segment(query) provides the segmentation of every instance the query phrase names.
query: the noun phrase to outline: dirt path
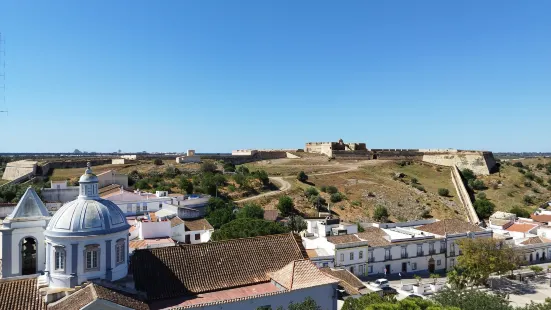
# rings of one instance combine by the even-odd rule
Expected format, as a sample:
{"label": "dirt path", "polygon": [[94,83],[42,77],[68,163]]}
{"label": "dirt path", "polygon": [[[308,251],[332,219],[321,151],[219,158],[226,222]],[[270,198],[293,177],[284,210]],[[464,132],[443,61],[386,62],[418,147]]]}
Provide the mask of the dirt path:
{"label": "dirt path", "polygon": [[[286,192],[292,188],[291,184],[284,178],[294,178],[291,176],[287,177],[268,177],[273,184],[275,180],[276,185],[279,185],[279,190],[263,193],[258,195],[245,198],[234,201],[238,203],[250,201],[265,197],[271,196]],[[352,163],[343,164],[339,163],[335,165],[330,165],[332,166],[343,167],[347,168],[342,170],[337,171],[311,174],[308,176],[317,176],[337,174],[349,172],[356,170],[361,166],[370,162],[356,162]]]}

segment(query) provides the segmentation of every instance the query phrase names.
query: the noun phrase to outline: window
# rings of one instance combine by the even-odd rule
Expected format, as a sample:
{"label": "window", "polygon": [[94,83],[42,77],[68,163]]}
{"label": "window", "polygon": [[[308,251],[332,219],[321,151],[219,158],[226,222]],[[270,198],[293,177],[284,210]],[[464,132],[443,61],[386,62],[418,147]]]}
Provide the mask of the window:
{"label": "window", "polygon": [[406,247],[401,247],[401,258],[406,258],[408,257],[407,252],[407,251]]}
{"label": "window", "polygon": [[85,262],[85,270],[89,271],[94,270],[99,270],[99,256],[100,250],[98,245],[90,245],[85,247],[85,256],[84,254]]}
{"label": "window", "polygon": [[359,267],[359,271],[360,275],[363,275],[365,272],[365,265],[360,265]]}
{"label": "window", "polygon": [[453,257],[450,261],[450,267],[454,267],[455,263],[455,259],[454,261]]}
{"label": "window", "polygon": [[411,263],[412,270],[416,270],[417,268],[417,263]]}
{"label": "window", "polygon": [[441,264],[441,260],[437,260],[437,266],[440,266]]}
{"label": "window", "polygon": [[368,266],[368,273],[372,273],[373,271],[373,266],[369,265],[371,266]]}
{"label": "window", "polygon": [[195,234],[195,240],[200,240],[200,234]]}
{"label": "window", "polygon": [[354,260],[354,254],[352,251],[350,254],[350,260]]}
{"label": "window", "polygon": [[127,213],[131,213],[132,211],[132,204],[127,204]]}
{"label": "window", "polygon": [[342,252],[340,255],[340,261],[343,262],[344,260],[344,255]]}
{"label": "window", "polygon": [[390,253],[390,249],[385,249],[385,260],[393,259],[392,258]]}
{"label": "window", "polygon": [[359,253],[359,259],[363,259],[363,251],[360,250]]}
{"label": "window", "polygon": [[424,255],[423,251],[422,246],[420,243],[418,246],[417,244],[417,255],[420,256]]}
{"label": "window", "polygon": [[138,204],[137,203],[136,210],[137,213],[140,212],[140,205]]}
{"label": "window", "polygon": [[148,207],[147,208],[147,203],[144,203],[143,206],[143,210],[144,212],[147,211]]}
{"label": "window", "polygon": [[323,263],[323,267],[327,267],[330,265],[327,263]]}
{"label": "window", "polygon": [[354,274],[354,266],[351,266],[350,269],[350,273]]}
{"label": "window", "polygon": [[162,203],[159,203],[159,204],[158,208],[161,209],[162,209]]}
{"label": "window", "polygon": [[374,261],[373,252],[374,251],[369,251],[368,253],[369,257],[368,255],[368,260],[369,262],[373,262]]}
{"label": "window", "polygon": [[55,270],[59,270],[61,271],[65,269],[65,250],[61,247],[55,247]]}
{"label": "window", "polygon": [[118,239],[115,246],[115,250],[116,264],[118,265],[123,264],[125,261],[125,240],[123,239]]}

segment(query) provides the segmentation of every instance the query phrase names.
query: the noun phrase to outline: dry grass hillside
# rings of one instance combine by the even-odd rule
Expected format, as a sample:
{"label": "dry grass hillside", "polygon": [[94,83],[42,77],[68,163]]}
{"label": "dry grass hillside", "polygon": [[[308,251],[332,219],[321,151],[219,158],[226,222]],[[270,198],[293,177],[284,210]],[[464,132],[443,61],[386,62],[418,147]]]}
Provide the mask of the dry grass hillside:
{"label": "dry grass hillside", "polygon": [[[551,166],[551,159],[535,158],[530,159],[514,160],[502,162],[500,172],[489,176],[479,177],[488,188],[476,193],[484,192],[487,198],[495,204],[497,210],[508,211],[515,206],[521,207],[528,211],[532,212],[539,206],[551,200],[551,168],[547,169]],[[518,167],[520,162],[523,167]]]}
{"label": "dry grass hillside", "polygon": [[[412,163],[403,166],[396,162],[374,161],[355,163],[360,167],[354,171],[350,169],[354,162],[336,163],[332,164],[341,170],[349,170],[347,172],[318,175],[309,175],[308,184],[298,182],[294,177],[287,179],[293,183],[293,189],[288,193],[294,200],[296,207],[306,215],[316,216],[317,211],[304,195],[304,190],[313,185],[320,191],[323,186],[336,186],[339,192],[345,195],[346,199],[336,203],[331,203],[331,209],[343,219],[350,221],[363,221],[370,220],[374,209],[378,205],[386,206],[393,221],[401,221],[417,219],[424,217],[449,218],[455,217],[464,218],[462,208],[459,201],[455,196],[455,190],[451,181],[449,168],[422,163]],[[269,197],[257,201],[267,208],[275,208],[278,197]],[[450,193],[448,197],[438,195],[438,188],[447,188]],[[326,193],[319,193],[329,203],[330,195]],[[287,169],[281,166],[272,165],[272,170]],[[413,187],[416,178],[417,182]]]}

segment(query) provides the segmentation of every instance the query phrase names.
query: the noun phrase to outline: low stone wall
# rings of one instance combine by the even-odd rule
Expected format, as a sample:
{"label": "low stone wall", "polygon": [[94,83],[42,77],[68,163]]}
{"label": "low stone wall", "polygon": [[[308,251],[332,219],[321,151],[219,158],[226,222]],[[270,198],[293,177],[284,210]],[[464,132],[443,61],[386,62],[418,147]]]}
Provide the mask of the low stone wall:
{"label": "low stone wall", "polygon": [[348,160],[367,160],[371,158],[371,152],[370,152],[366,150],[360,150],[350,151],[352,150],[344,151],[339,151],[333,150],[332,155],[333,153],[333,158],[337,159]]}
{"label": "low stone wall", "polygon": [[459,198],[461,202],[464,207],[467,217],[468,221],[474,224],[479,224],[480,220],[474,208],[469,194],[465,186],[464,182],[462,178],[459,170],[457,166],[453,166],[451,170],[451,174],[452,182],[453,183]]}
{"label": "low stone wall", "polygon": [[51,169],[55,169],[58,168],[62,169],[69,168],[85,168],[88,162],[90,162],[92,166],[106,165],[112,163],[112,159],[85,159],[87,160],[73,161],[59,161],[47,162],[46,164],[39,166],[37,170],[37,174],[44,176],[48,175]]}

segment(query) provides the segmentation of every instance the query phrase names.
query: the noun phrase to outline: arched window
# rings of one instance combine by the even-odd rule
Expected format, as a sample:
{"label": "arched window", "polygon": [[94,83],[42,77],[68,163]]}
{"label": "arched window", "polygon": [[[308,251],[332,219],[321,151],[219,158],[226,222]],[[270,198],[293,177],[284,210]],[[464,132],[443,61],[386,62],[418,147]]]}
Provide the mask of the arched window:
{"label": "arched window", "polygon": [[93,245],[89,245],[85,246],[84,257],[84,263],[85,271],[92,271],[99,270],[100,266],[99,264],[100,262],[100,250],[99,245],[95,244]]}
{"label": "arched window", "polygon": [[66,253],[64,248],[60,246],[55,246],[54,249],[55,252],[54,257],[54,270],[59,271],[64,271],[65,269],[65,263]]}
{"label": "arched window", "polygon": [[119,265],[124,263],[126,259],[125,256],[126,252],[125,247],[125,239],[118,239],[115,246],[116,265]]}

